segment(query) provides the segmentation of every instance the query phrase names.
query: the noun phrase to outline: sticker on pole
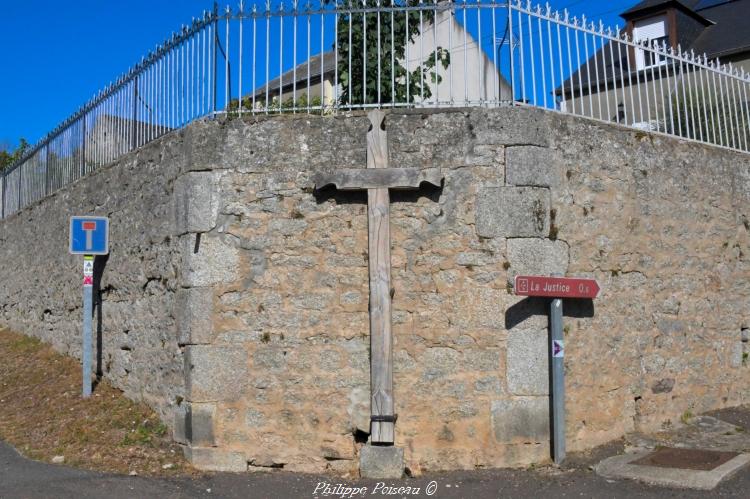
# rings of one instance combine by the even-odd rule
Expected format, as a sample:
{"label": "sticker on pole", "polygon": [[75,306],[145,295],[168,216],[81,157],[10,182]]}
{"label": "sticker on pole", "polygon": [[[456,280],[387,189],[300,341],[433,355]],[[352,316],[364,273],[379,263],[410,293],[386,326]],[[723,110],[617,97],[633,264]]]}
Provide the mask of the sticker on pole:
{"label": "sticker on pole", "polygon": [[108,253],[109,225],[109,221],[107,217],[86,216],[73,216],[70,220],[70,239],[69,250],[71,254],[103,255]]}
{"label": "sticker on pole", "polygon": [[564,356],[564,345],[563,340],[552,340],[552,356],[556,358],[563,358]]}

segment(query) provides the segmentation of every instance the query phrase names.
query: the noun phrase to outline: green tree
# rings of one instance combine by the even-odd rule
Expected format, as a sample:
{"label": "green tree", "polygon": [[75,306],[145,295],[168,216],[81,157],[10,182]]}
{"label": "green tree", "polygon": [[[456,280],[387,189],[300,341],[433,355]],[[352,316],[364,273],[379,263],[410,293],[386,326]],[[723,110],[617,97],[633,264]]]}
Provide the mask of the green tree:
{"label": "green tree", "polygon": [[724,94],[715,95],[702,93],[695,89],[689,89],[683,92],[679,91],[671,97],[666,112],[666,117],[660,127],[661,131],[689,138],[697,138],[704,141],[730,147],[741,148],[744,140],[750,131],[750,125],[746,120],[743,108],[746,104],[728,92]]}
{"label": "green tree", "polygon": [[[407,43],[413,43],[420,33],[420,29],[430,29],[435,16],[435,9],[427,9],[391,12],[357,12],[338,15],[338,77],[342,88],[339,104],[344,105],[355,105],[392,102],[411,103],[422,96],[426,99],[432,97],[431,84],[439,84],[442,79],[437,70],[438,63],[446,69],[450,63],[450,52],[442,46],[426,47],[427,54],[417,67],[410,71],[405,65]],[[365,0],[351,5],[355,8],[394,7],[412,7],[421,5],[419,0]],[[410,58],[414,59],[414,54],[410,53]],[[325,0],[326,4],[333,0]]]}
{"label": "green tree", "polygon": [[12,152],[7,147],[0,149],[0,171],[12,165],[20,159],[30,147],[30,144],[23,138],[21,138],[17,147]]}

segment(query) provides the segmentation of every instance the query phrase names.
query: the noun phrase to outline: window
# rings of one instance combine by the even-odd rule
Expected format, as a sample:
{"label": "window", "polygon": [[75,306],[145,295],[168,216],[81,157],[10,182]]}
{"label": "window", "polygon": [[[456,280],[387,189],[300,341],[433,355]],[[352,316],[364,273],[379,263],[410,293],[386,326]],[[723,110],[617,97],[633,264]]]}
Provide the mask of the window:
{"label": "window", "polygon": [[[662,44],[668,42],[666,14],[634,22],[633,39],[637,42],[647,42],[649,46],[655,43]],[[638,70],[665,63],[665,55],[650,50],[636,49],[636,66]]]}

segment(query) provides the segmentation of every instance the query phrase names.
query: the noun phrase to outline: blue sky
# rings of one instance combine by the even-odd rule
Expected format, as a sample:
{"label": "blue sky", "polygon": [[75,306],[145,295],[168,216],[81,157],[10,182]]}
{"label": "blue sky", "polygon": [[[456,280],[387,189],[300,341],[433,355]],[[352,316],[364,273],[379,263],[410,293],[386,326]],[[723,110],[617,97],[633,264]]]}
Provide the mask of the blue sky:
{"label": "blue sky", "polygon": [[[80,0],[66,2],[45,0],[32,1],[0,0],[3,25],[0,34],[2,61],[0,68],[0,145],[15,146],[21,136],[34,143],[76,110],[102,87],[112,81],[180,27],[213,6],[212,0],[130,0],[126,1]],[[585,14],[592,19],[602,19],[607,26],[622,22],[618,14],[638,0],[550,0],[551,7],[561,10],[566,7],[575,15]]]}

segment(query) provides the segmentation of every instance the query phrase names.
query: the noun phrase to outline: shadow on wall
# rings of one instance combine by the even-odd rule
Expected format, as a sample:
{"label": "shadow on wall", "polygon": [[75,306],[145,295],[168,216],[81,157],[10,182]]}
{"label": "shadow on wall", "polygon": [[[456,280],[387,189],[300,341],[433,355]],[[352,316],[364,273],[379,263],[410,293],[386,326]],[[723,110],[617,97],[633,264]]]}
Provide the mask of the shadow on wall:
{"label": "shadow on wall", "polygon": [[[368,200],[367,189],[359,190],[338,190],[334,185],[327,185],[320,189],[316,189],[312,192],[317,204],[321,204],[326,202],[332,200],[341,205],[352,204],[367,204]],[[408,190],[389,189],[390,199],[392,203],[416,203],[420,198],[424,197],[434,202],[438,202],[443,191],[443,186],[438,187],[434,186],[427,182],[422,182],[418,189]]]}
{"label": "shadow on wall", "polygon": [[[505,329],[509,330],[518,325],[530,317],[536,315],[548,315],[550,298],[531,297],[527,297],[508,308],[505,313]],[[590,299],[571,299],[569,300],[563,300],[563,316],[575,318],[590,318],[594,316],[595,311],[594,302]]]}
{"label": "shadow on wall", "polygon": [[96,321],[96,379],[92,386],[94,391],[101,380],[103,375],[102,360],[103,352],[102,331],[103,315],[102,308],[103,304],[101,284],[104,271],[109,258],[109,254],[105,255],[96,255],[94,261],[94,285],[93,294],[94,298],[93,317]]}

